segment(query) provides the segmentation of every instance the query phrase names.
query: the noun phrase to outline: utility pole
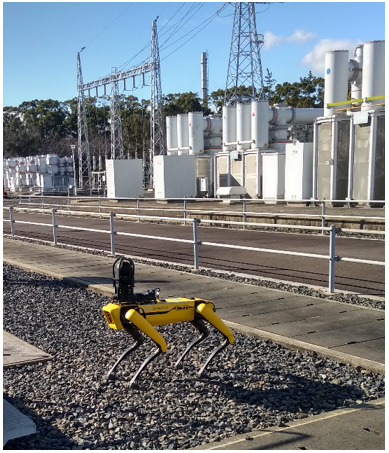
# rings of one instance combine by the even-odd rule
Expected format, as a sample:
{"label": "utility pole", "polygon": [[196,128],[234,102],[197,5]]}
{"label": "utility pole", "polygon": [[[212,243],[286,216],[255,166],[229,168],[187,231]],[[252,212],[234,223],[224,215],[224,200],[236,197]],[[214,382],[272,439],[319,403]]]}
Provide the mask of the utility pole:
{"label": "utility pole", "polygon": [[240,86],[251,87],[250,99],[261,98],[263,87],[263,78],[260,51],[264,41],[264,36],[257,33],[255,11],[255,3],[251,2],[236,2],[235,7],[233,29],[230,50],[227,78],[224,101],[224,105],[234,104],[240,100],[240,96],[238,91]]}
{"label": "utility pole", "polygon": [[[77,54],[77,83],[78,101],[77,105],[78,113],[78,149],[79,171],[78,185],[80,189],[87,189],[91,190],[91,167],[89,143],[87,122],[86,117],[86,110],[84,92],[82,89],[83,83],[80,54],[83,49]],[[74,175],[75,179],[76,175]]]}

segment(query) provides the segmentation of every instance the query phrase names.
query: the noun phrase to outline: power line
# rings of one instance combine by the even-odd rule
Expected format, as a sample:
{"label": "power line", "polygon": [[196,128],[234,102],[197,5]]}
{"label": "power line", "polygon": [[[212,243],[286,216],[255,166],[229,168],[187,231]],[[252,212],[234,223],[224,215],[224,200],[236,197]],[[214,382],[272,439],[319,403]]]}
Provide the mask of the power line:
{"label": "power line", "polygon": [[160,60],[163,61],[169,57],[181,48],[197,35],[205,28],[217,17],[219,12],[227,5],[223,4],[221,8],[214,14],[197,26],[195,27],[191,30],[185,35],[179,38],[174,42],[168,46],[163,50],[165,50],[175,44],[181,40],[185,38],[191,33],[198,29],[199,29],[194,35],[190,37],[182,44],[162,59]]}
{"label": "power line", "polygon": [[93,42],[105,32],[117,19],[123,15],[125,11],[127,11],[132,5],[133,7],[133,3],[129,3],[129,5],[117,16],[97,34],[85,47],[89,46],[92,42]]}

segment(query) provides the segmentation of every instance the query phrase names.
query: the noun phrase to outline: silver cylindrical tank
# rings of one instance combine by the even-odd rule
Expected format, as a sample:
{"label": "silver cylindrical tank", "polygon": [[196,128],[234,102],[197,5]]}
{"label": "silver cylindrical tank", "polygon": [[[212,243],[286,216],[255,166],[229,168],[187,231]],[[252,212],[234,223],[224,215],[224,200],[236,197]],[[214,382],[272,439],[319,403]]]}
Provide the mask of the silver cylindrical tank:
{"label": "silver cylindrical tank", "polygon": [[269,139],[269,104],[268,100],[262,99],[264,100],[253,100],[251,106],[251,137],[253,142],[250,147],[253,149],[264,148],[268,147]]}
{"label": "silver cylindrical tank", "polygon": [[363,56],[363,45],[362,45],[355,47],[354,54],[354,60],[356,63],[358,67],[356,78],[352,81],[351,86],[351,99],[361,99],[362,97],[362,78]]}
{"label": "silver cylindrical tank", "polygon": [[48,154],[46,157],[46,163],[49,165],[57,165],[58,160],[58,156],[53,154],[53,155]]}
{"label": "silver cylindrical tank", "polygon": [[237,103],[237,124],[236,135],[238,144],[236,149],[241,150],[250,149],[251,145],[251,104]]}
{"label": "silver cylindrical tank", "polygon": [[[363,55],[362,98],[368,98],[385,95],[385,41],[372,41],[364,44]],[[376,104],[382,103],[384,99],[378,99],[364,102],[362,108],[363,110],[367,110]]]}
{"label": "silver cylindrical tank", "polygon": [[202,98],[203,102],[206,102],[208,97],[208,63],[207,52],[202,52],[201,55],[201,86]]}
{"label": "silver cylindrical tank", "polygon": [[188,118],[188,114],[178,114],[177,117],[177,136],[178,154],[188,154],[189,148],[189,141]]}
{"label": "silver cylindrical tank", "polygon": [[36,173],[38,169],[37,165],[34,163],[30,163],[27,168],[28,170],[28,172],[32,173]]}
{"label": "silver cylindrical tank", "polygon": [[167,116],[166,119],[166,130],[167,150],[167,154],[169,155],[178,153],[177,152],[178,143],[177,138],[177,116]]}
{"label": "silver cylindrical tank", "polygon": [[348,54],[348,50],[336,50],[325,53],[325,79],[324,102],[324,113],[326,117],[332,115],[339,106],[333,107],[327,107],[328,104],[344,101],[347,101],[349,71]]}
{"label": "silver cylindrical tank", "polygon": [[15,169],[15,168],[17,164],[17,160],[16,159],[10,158],[8,161],[8,167],[11,169]]}
{"label": "silver cylindrical tank", "polygon": [[315,120],[319,117],[323,116],[324,110],[321,108],[293,108],[293,118],[287,123],[294,124],[313,124]]}
{"label": "silver cylindrical tank", "polygon": [[203,116],[202,112],[189,112],[188,116],[188,120],[189,146],[189,154],[198,154],[204,151],[204,133]]}
{"label": "silver cylindrical tank", "polygon": [[[237,111],[235,105],[231,105],[229,106],[223,106],[223,115],[222,119],[223,125],[223,151],[229,151],[232,149],[236,148],[236,140],[237,142],[236,133],[236,127],[237,122],[236,119]],[[235,145],[231,145],[232,142]]]}
{"label": "silver cylindrical tank", "polygon": [[18,166],[17,171],[18,169],[19,174],[25,174],[27,170],[27,168],[26,164],[22,163],[21,162]]}

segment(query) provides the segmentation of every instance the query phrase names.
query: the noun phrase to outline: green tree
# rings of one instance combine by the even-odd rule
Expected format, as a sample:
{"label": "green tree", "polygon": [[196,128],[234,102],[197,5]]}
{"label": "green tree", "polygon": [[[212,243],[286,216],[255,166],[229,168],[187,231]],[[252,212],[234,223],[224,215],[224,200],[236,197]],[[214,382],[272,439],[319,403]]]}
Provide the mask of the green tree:
{"label": "green tree", "polygon": [[170,116],[184,113],[193,112],[198,112],[203,111],[202,103],[197,93],[191,92],[187,92],[180,94],[169,94],[164,97],[163,104],[164,116]]}
{"label": "green tree", "polygon": [[276,78],[275,80],[273,77],[272,71],[271,73],[267,67],[266,72],[266,74],[264,78],[264,85],[263,89],[264,97],[265,99],[269,100],[269,103],[272,103],[273,99],[272,98],[274,92],[273,87],[276,82]]}

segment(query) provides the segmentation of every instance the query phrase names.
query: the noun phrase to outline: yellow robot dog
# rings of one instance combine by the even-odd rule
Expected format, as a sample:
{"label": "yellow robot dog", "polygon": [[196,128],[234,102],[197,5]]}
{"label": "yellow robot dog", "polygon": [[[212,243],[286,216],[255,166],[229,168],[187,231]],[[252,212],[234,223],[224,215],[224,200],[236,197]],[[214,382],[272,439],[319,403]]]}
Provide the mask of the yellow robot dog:
{"label": "yellow robot dog", "polygon": [[131,347],[124,351],[108,373],[107,380],[119,364],[126,356],[143,344],[142,332],[157,344],[157,350],[150,355],[142,364],[130,382],[130,387],[135,384],[140,374],[150,362],[163,352],[167,352],[167,344],[163,337],[154,327],[181,322],[189,322],[199,331],[200,336],[189,345],[176,363],[177,368],[193,347],[205,339],[209,334],[208,328],[203,321],[207,321],[223,335],[225,341],[211,353],[199,373],[201,375],[212,359],[228,345],[234,343],[234,338],[232,332],[216,314],[214,304],[207,300],[195,298],[170,298],[163,300],[159,298],[159,288],[140,293],[134,293],[135,267],[133,261],[127,258],[119,257],[113,265],[113,285],[115,289],[115,296],[113,301],[102,308],[106,320],[110,328],[124,330],[134,338],[135,342]]}

